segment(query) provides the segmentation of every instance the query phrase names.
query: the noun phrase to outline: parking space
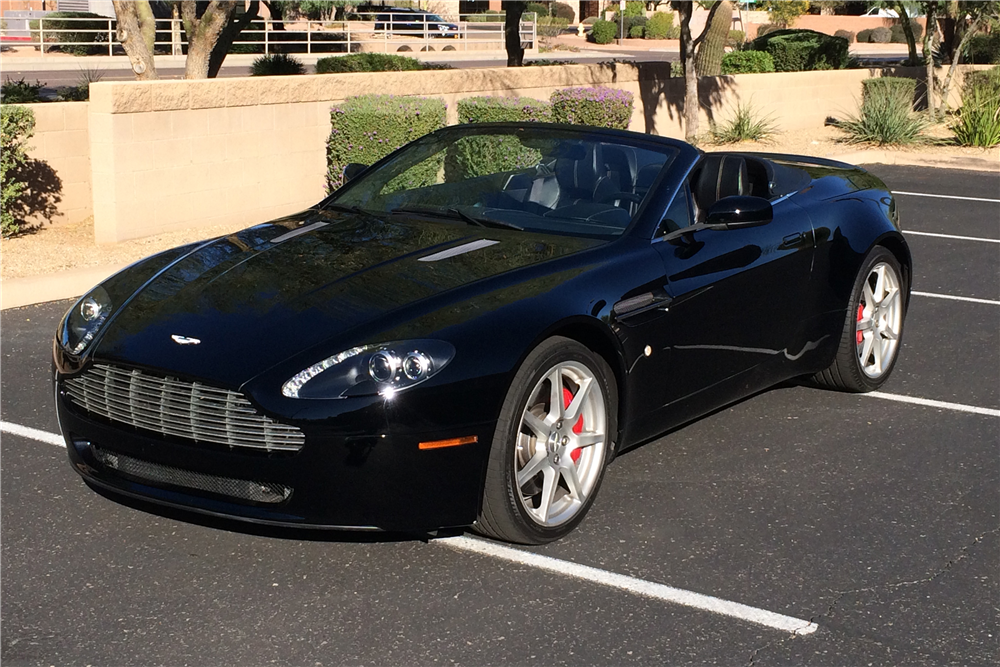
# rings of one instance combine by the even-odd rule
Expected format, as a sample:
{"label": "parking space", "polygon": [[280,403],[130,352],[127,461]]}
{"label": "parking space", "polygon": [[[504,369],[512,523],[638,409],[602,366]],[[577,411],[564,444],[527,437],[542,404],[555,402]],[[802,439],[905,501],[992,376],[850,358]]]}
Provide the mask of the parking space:
{"label": "parking space", "polygon": [[[1000,248],[997,243],[910,235],[915,265],[914,289],[919,293],[978,298],[980,303],[914,295],[907,318],[901,360],[882,393],[985,408],[985,415],[827,391],[791,383],[739,403],[619,457],[609,468],[599,499],[581,528],[562,542],[517,552],[548,557],[550,566],[473,552],[447,540],[422,541],[408,536],[298,532],[255,528],[111,500],[88,489],[67,465],[63,448],[11,433],[10,423],[55,433],[48,376],[52,333],[66,301],[2,312],[2,504],[2,658],[8,664],[528,664],[995,664],[998,638],[996,562],[1000,562],[1000,415],[1000,282]],[[1000,202],[943,199],[900,194],[897,198],[905,230],[1000,239]],[[892,190],[1000,200],[1000,177],[994,174],[873,165]],[[817,624],[816,632],[799,636],[738,616],[722,615],[611,585],[618,574]],[[587,579],[558,563],[583,564],[609,576]]]}

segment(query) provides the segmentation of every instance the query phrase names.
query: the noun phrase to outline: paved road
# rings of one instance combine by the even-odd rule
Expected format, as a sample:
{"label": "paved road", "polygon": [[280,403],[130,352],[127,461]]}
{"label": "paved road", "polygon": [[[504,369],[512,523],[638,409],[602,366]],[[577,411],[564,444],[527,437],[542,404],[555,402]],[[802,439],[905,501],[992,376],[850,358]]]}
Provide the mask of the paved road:
{"label": "paved road", "polygon": [[[582,527],[562,543],[522,550],[742,603],[817,623],[816,633],[800,636],[514,563],[400,535],[312,533],[251,528],[109,499],[90,491],[68,466],[63,448],[6,432],[2,438],[2,658],[5,665],[94,664],[137,665],[544,664],[995,665],[998,652],[997,565],[1000,560],[1000,417],[787,385],[741,402],[621,457],[610,467],[600,497]],[[1000,203],[898,195],[900,212],[907,231],[986,239],[966,240],[911,234],[917,292],[984,299],[986,303],[913,296],[900,362],[884,393],[996,409],[1000,404],[1000,252]],[[49,378],[50,336],[68,301],[2,312],[1,420],[54,433]],[[1000,180],[996,174],[877,166],[871,168],[898,191],[1000,199]]]}

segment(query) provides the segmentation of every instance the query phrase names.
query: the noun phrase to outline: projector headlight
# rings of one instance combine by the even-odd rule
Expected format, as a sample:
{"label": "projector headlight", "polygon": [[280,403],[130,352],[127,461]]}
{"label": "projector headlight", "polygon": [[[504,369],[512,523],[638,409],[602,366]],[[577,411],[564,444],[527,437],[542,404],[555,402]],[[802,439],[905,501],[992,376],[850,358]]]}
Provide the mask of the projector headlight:
{"label": "projector headlight", "polygon": [[60,343],[65,350],[75,355],[81,354],[89,345],[112,313],[113,305],[107,291],[102,287],[98,286],[72,306],[64,317],[60,332]]}
{"label": "projector headlight", "polygon": [[301,371],[283,384],[282,393],[285,397],[305,399],[322,399],[381,394],[386,397],[419,384],[436,375],[455,357],[455,347],[445,341],[420,339],[354,347],[327,358]]}

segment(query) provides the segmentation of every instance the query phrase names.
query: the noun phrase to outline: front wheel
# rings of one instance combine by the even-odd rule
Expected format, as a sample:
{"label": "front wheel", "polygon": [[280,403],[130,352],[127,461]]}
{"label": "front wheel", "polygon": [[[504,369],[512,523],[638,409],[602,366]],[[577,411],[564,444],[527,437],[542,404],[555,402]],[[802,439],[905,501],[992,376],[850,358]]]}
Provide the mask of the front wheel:
{"label": "front wheel", "polygon": [[600,356],[573,340],[555,337],[545,341],[529,354],[516,375],[506,396],[492,445],[485,487],[483,506],[475,529],[485,535],[507,541],[528,544],[539,544],[559,539],[573,530],[582,520],[592,504],[601,482],[617,428],[617,390],[612,371]]}
{"label": "front wheel", "polygon": [[832,388],[855,392],[864,392],[876,390],[886,381],[897,359],[905,314],[906,287],[898,261],[886,248],[878,246],[868,255],[857,278],[836,359],[829,368],[813,377],[819,384]]}

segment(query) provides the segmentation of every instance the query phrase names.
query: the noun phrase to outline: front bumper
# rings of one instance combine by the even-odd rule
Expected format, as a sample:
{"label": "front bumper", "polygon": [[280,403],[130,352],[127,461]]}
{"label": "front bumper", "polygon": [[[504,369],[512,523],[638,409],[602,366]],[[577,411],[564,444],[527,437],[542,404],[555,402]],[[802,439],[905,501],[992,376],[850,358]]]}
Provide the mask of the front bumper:
{"label": "front bumper", "polygon": [[[306,443],[298,453],[234,451],[219,445],[207,445],[138,429],[90,415],[67,398],[57,374],[55,396],[59,421],[73,468],[90,483],[129,496],[202,513],[261,523],[303,527],[367,529],[402,531],[467,526],[475,521],[480,507],[484,470],[496,421],[415,429],[406,424],[406,393],[396,397],[393,404],[374,396],[346,418],[337,416],[294,423],[306,434]],[[476,443],[453,447],[421,450],[418,443],[472,435],[479,439]],[[259,490],[263,487],[288,490],[287,497],[252,493],[239,497],[224,491],[235,488]]]}

